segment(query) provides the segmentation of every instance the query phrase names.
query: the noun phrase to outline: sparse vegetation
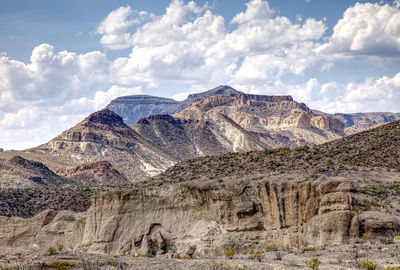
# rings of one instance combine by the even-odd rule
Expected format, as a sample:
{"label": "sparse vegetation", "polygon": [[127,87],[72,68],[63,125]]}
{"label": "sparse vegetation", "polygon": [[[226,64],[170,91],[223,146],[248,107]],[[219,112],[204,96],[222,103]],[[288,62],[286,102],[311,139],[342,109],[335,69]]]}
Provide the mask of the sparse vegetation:
{"label": "sparse vegetation", "polygon": [[[180,178],[186,181],[196,179],[201,176],[206,176],[210,178],[216,178],[235,175],[240,176],[248,174],[250,167],[253,174],[271,172],[278,172],[294,170],[300,170],[309,179],[317,179],[322,174],[334,175],[357,166],[373,168],[380,167],[400,170],[400,136],[398,136],[399,125],[400,121],[396,121],[377,128],[345,137],[341,139],[323,144],[312,148],[307,146],[291,149],[287,148],[275,149],[267,149],[263,151],[258,151],[246,153],[229,153],[218,156],[208,156],[202,157],[188,161],[179,163],[154,178],[155,180],[172,179]],[[379,187],[373,190],[362,188],[358,190],[362,193],[373,193],[377,196],[385,194],[388,190],[382,187]],[[392,188],[400,190],[400,184]],[[190,166],[193,170],[187,170]]]}
{"label": "sparse vegetation", "polygon": [[48,247],[47,254],[48,255],[53,255],[57,254],[57,252],[56,248],[52,247],[50,247],[49,249]]}
{"label": "sparse vegetation", "polygon": [[274,251],[278,250],[277,249],[275,246],[269,245],[265,247],[265,250],[269,252]]}
{"label": "sparse vegetation", "polygon": [[304,261],[304,262],[309,268],[314,270],[318,270],[320,265],[321,265],[321,263],[318,258],[314,258],[316,257],[312,258],[308,260]]}
{"label": "sparse vegetation", "polygon": [[304,252],[313,251],[316,249],[312,246],[306,246],[308,247],[303,247],[302,250]]}
{"label": "sparse vegetation", "polygon": [[71,268],[72,266],[67,263],[68,262],[62,261],[54,261],[51,263],[51,267],[55,269],[56,270],[67,270]]}
{"label": "sparse vegetation", "polygon": [[235,249],[231,247],[232,248],[227,248],[224,250],[224,254],[227,258],[232,259],[234,257],[235,253]]}
{"label": "sparse vegetation", "polygon": [[145,254],[143,255],[142,256],[142,257],[149,258],[155,258],[156,256],[152,254]]}
{"label": "sparse vegetation", "polygon": [[371,236],[370,233],[363,233],[362,238],[364,240],[369,240]]}
{"label": "sparse vegetation", "polygon": [[369,270],[373,270],[377,269],[377,264],[373,261],[371,261],[367,259],[368,260],[361,260],[358,265],[361,269]]}

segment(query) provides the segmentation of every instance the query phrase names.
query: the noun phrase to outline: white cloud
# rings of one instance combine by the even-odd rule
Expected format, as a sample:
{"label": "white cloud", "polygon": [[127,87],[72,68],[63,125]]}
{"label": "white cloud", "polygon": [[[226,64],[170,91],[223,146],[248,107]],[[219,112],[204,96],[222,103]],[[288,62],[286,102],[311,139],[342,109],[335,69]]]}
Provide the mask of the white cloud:
{"label": "white cloud", "polygon": [[7,111],[12,111],[26,105],[61,105],[66,101],[84,95],[90,96],[94,94],[95,90],[100,87],[104,87],[104,82],[108,80],[109,74],[108,75],[109,62],[104,54],[96,51],[79,55],[65,51],[59,52],[54,52],[54,48],[50,45],[46,44],[42,44],[34,49],[31,56],[31,63],[27,64],[4,57],[0,57],[0,73],[3,75],[0,79],[0,110]]}
{"label": "white cloud", "polygon": [[50,44],[43,44],[38,46],[32,51],[31,60],[29,64],[14,60],[4,56],[0,58],[0,109],[0,127],[1,141],[7,142],[7,148],[15,148],[30,147],[48,140],[57,135],[63,130],[72,126],[89,114],[104,107],[114,98],[124,95],[137,94],[142,92],[140,86],[132,86],[128,87],[113,84],[109,74],[110,63],[105,54],[96,51],[83,54],[77,54],[65,51],[56,52]]}
{"label": "white cloud", "polygon": [[145,11],[139,12],[136,10],[132,10],[131,7],[127,6],[125,7],[121,7],[111,12],[99,25],[97,29],[97,33],[103,35],[100,41],[107,48],[115,50],[128,48],[133,44],[132,35],[128,31],[129,28],[134,25],[137,25],[153,17],[155,15],[150,14]]}
{"label": "white cloud", "polygon": [[347,84],[342,84],[335,82],[326,83],[321,85],[316,79],[311,79],[306,83],[302,85],[286,86],[286,87],[296,100],[304,102],[312,108],[332,113],[339,112],[347,113],[364,112],[399,112],[400,88],[400,72],[391,78],[386,76],[374,79],[369,78],[362,82],[351,82]]}
{"label": "white cloud", "polygon": [[[125,26],[119,40],[124,40],[124,36],[129,35],[129,39],[124,46],[132,46],[132,53],[127,57],[116,59],[112,65],[112,76],[120,84],[142,83],[156,85],[163,82],[179,82],[194,85],[212,86],[224,83],[239,83],[249,80],[264,80],[268,78],[280,77],[285,72],[300,74],[317,60],[314,50],[325,31],[326,27],[323,22],[312,19],[308,19],[301,23],[293,23],[288,18],[276,15],[274,10],[270,8],[268,2],[259,0],[253,0],[248,3],[245,11],[238,14],[232,19],[231,24],[236,28],[231,32],[226,32],[224,18],[215,14],[206,6],[199,6],[192,2],[186,4],[182,1],[174,0],[168,8],[163,16],[157,17],[135,29],[133,33],[127,32]],[[128,21],[121,25],[127,25]]]}
{"label": "white cloud", "polygon": [[338,57],[359,56],[367,56],[385,58],[397,58],[399,61],[400,49],[400,10],[398,6],[386,4],[382,5],[377,3],[357,3],[352,7],[348,8],[344,13],[343,16],[334,27],[334,31],[328,42],[319,48],[322,54],[337,54]]}
{"label": "white cloud", "polygon": [[269,3],[265,1],[259,0],[254,0],[252,1],[251,1],[246,4],[247,8],[245,12],[241,12],[238,14],[233,18],[231,23],[242,24],[244,24],[249,23],[254,24],[254,20],[264,20],[268,18],[271,18],[275,13],[275,11],[269,7]]}
{"label": "white cloud", "polygon": [[[21,107],[14,112],[5,113],[0,120],[0,132],[2,141],[7,142],[7,149],[22,149],[36,146],[53,138],[63,131],[71,127],[81,121],[89,114],[103,108],[112,100],[120,96],[138,94],[142,94],[141,87],[134,87],[130,88],[114,85],[105,91],[96,91],[93,98],[82,97],[68,101],[59,106],[35,106]],[[0,147],[6,147],[1,144]]]}

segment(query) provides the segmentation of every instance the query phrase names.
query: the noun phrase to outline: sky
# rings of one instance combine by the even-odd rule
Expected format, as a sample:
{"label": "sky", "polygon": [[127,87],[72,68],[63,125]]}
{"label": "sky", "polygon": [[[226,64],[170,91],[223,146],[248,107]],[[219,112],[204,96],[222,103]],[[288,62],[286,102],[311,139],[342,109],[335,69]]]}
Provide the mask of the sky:
{"label": "sky", "polygon": [[296,101],[305,103],[311,108],[331,113],[376,112],[400,112],[400,0],[377,1],[329,0],[234,0],[187,1],[181,0],[55,0],[1,0],[0,8],[0,148],[18,150],[36,146],[46,142],[77,123],[92,112],[102,109],[113,99],[120,96],[136,94],[156,95],[181,100],[191,93],[204,91],[219,85],[228,85],[247,93],[271,95],[292,95]]}

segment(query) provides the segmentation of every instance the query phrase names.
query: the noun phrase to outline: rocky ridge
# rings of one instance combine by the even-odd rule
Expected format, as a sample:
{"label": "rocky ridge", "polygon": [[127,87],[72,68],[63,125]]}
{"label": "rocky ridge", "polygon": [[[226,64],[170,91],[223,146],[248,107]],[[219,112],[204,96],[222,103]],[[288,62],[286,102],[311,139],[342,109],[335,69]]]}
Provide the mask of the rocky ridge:
{"label": "rocky ridge", "polygon": [[[112,101],[107,105],[107,109],[111,110],[122,116],[127,125],[133,125],[140,119],[151,115],[166,114],[171,115],[180,112],[192,104],[196,100],[205,98],[212,95],[239,95],[244,93],[234,89],[231,87],[226,85],[222,85],[204,92],[189,95],[187,99],[183,101],[178,101],[171,99],[151,96],[139,95],[120,97]],[[390,122],[400,120],[400,113],[381,112],[361,113],[338,113],[330,114],[316,110],[311,110],[315,115],[330,116],[336,118],[344,123],[344,133],[348,135],[363,131],[376,125]]]}
{"label": "rocky ridge", "polygon": [[172,99],[152,96],[144,95],[136,95],[120,97],[111,101],[106,107],[108,109],[122,116],[124,121],[128,125],[132,125],[137,122],[140,118],[150,116],[148,115],[169,114],[173,114],[182,110],[191,104],[194,100],[207,97],[211,95],[228,94],[238,94],[243,93],[225,85],[222,85],[201,93],[193,94],[189,95],[188,98],[182,101],[177,101]]}

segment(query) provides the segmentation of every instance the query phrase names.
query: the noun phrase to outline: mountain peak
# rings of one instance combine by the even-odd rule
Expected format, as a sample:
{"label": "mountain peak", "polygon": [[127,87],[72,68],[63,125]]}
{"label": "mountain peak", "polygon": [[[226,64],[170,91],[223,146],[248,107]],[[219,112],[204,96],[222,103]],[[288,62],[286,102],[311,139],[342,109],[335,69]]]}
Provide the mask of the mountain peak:
{"label": "mountain peak", "polygon": [[192,94],[189,95],[187,99],[190,100],[194,99],[203,98],[212,95],[224,95],[239,94],[243,94],[243,92],[237,90],[227,85],[221,85],[219,86],[204,92]]}
{"label": "mountain peak", "polygon": [[101,110],[93,113],[88,116],[83,122],[85,124],[101,124],[109,126],[124,125],[123,119],[117,114],[110,110],[106,109]]}

